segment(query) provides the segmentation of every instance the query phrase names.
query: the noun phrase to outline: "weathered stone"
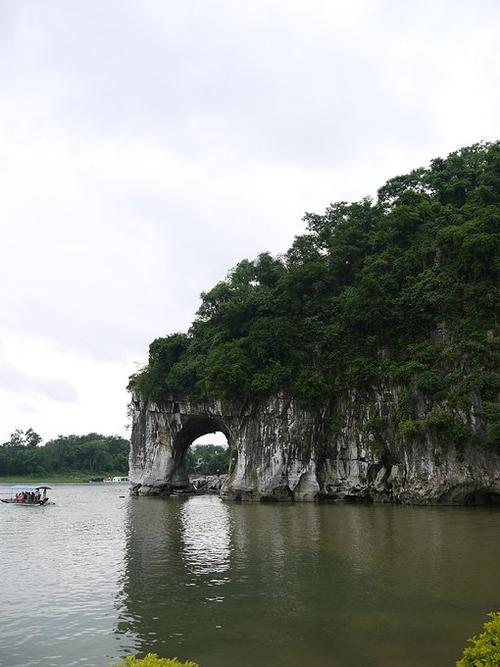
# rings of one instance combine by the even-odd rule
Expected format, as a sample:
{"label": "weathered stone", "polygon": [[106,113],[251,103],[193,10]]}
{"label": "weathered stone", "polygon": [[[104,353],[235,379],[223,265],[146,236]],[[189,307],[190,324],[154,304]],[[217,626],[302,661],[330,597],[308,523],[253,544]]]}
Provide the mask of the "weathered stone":
{"label": "weathered stone", "polygon": [[227,475],[209,475],[198,477],[192,480],[191,485],[194,493],[199,495],[208,494],[219,494],[223,486],[227,479]]}
{"label": "weathered stone", "polygon": [[[397,388],[389,388],[366,397],[351,392],[320,412],[301,409],[293,400],[281,395],[259,403],[215,400],[203,403],[177,399],[166,401],[161,406],[143,401],[139,395],[132,396],[133,425],[129,463],[132,492],[138,494],[166,495],[190,486],[184,465],[187,449],[194,440],[207,433],[221,431],[226,435],[230,449],[230,468],[220,491],[222,498],[241,500],[280,501],[308,501],[323,500],[392,502],[426,504],[442,502],[453,504],[500,502],[500,454],[472,442],[462,444],[460,450],[452,444],[442,448],[428,435],[418,440],[403,442],[397,436],[391,415],[398,406],[401,394]],[[476,418],[461,415],[478,434],[483,426]],[[427,406],[417,398],[417,410],[424,414]],[[371,426],[378,419],[376,438]]]}

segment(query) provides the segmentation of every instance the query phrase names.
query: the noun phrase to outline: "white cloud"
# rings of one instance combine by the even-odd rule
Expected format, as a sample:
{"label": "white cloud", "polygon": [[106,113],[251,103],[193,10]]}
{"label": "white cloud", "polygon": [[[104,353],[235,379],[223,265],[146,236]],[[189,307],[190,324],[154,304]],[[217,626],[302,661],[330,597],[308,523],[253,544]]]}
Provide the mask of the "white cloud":
{"label": "white cloud", "polygon": [[[125,420],[126,382],[136,360],[145,360],[148,343],[157,335],[187,328],[197,307],[199,293],[219,281],[236,262],[265,250],[282,252],[301,229],[304,210],[321,211],[330,201],[358,199],[374,192],[385,180],[466,144],[498,137],[500,112],[497,30],[500,6],[492,1],[431,2],[287,0],[162,2],[21,0],[0,5],[0,172],[0,330],[5,362],[32,378],[22,393],[4,384],[0,425],[5,436],[25,422],[28,404],[45,435],[84,430],[120,431]],[[76,387],[78,400],[61,410],[56,391]],[[34,391],[33,377],[46,378],[45,393]]]}
{"label": "white cloud", "polygon": [[[113,362],[97,360],[83,354],[57,348],[34,338],[19,338],[5,337],[2,349],[2,359],[0,363],[0,422],[2,431],[0,441],[4,441],[18,427],[24,429],[32,427],[46,440],[61,434],[75,433],[80,434],[92,431],[108,434],[125,433],[127,393],[125,388],[129,374],[135,370],[133,362],[129,359]],[[59,375],[63,375],[70,380],[52,376],[56,369]]]}
{"label": "white cloud", "polygon": [[77,392],[74,386],[67,381],[60,378],[34,375],[27,372],[22,371],[0,357],[0,383],[4,391],[26,394],[32,394],[48,398],[62,403],[75,402],[77,399]]}

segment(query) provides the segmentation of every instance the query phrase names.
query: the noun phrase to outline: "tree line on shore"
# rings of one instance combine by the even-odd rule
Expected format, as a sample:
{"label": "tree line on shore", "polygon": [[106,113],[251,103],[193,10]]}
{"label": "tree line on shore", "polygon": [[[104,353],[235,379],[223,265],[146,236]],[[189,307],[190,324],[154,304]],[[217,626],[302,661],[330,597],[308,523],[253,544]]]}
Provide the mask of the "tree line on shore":
{"label": "tree line on shore", "polygon": [[[9,439],[0,445],[0,476],[11,475],[37,475],[75,473],[87,473],[91,476],[103,473],[114,473],[118,475],[126,475],[128,470],[128,457],[130,444],[127,439],[117,436],[106,436],[95,432],[84,435],[61,435],[41,446],[42,437],[31,428],[24,431],[17,428]],[[186,455],[186,466],[189,474],[221,474],[227,472],[229,452],[227,447],[208,445],[195,445],[189,449]]]}
{"label": "tree line on shore", "polygon": [[129,441],[118,436],[106,436],[95,432],[84,435],[61,435],[41,446],[42,438],[31,428],[24,432],[20,429],[16,430],[9,439],[0,446],[0,475],[37,475],[81,472],[90,473],[112,473],[126,475],[128,470]]}

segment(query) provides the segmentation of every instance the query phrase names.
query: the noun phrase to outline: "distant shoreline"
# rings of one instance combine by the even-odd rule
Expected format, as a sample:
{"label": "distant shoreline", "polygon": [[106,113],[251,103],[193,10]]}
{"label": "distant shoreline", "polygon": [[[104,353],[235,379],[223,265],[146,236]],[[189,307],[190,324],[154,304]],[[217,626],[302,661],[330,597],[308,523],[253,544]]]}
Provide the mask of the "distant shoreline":
{"label": "distant shoreline", "polygon": [[107,477],[120,476],[125,476],[128,474],[118,471],[113,473],[106,472],[105,474],[99,475],[93,472],[69,472],[57,474],[38,474],[36,473],[28,475],[0,475],[0,484],[35,483],[39,483],[43,482],[50,483],[88,483],[90,479],[99,476]]}

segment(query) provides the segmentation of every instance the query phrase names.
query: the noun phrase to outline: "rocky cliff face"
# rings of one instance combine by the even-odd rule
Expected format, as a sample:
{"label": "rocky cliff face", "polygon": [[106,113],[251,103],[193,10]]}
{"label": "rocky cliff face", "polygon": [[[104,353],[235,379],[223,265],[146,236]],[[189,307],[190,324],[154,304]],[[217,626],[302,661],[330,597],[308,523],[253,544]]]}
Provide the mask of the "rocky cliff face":
{"label": "rocky cliff face", "polygon": [[[497,451],[475,442],[482,426],[473,414],[453,413],[456,423],[466,426],[459,441],[444,442],[437,419],[434,431],[419,432],[417,428],[407,428],[408,433],[402,437],[398,419],[404,401],[403,392],[396,387],[365,396],[349,393],[328,408],[315,412],[301,409],[293,400],[280,396],[255,404],[227,401],[193,402],[189,400],[167,400],[162,406],[145,402],[137,395],[132,397],[133,425],[129,476],[134,494],[168,494],[189,484],[184,465],[186,450],[195,439],[207,433],[221,430],[226,436],[231,450],[229,474],[221,490],[221,497],[239,500],[286,500],[305,501],[328,500],[352,500],[428,504],[434,503],[467,504],[500,503],[500,455]],[[416,417],[429,413],[429,407],[422,398],[413,397],[413,409]],[[415,427],[419,421],[408,422]],[[440,417],[447,414],[444,407]]]}

